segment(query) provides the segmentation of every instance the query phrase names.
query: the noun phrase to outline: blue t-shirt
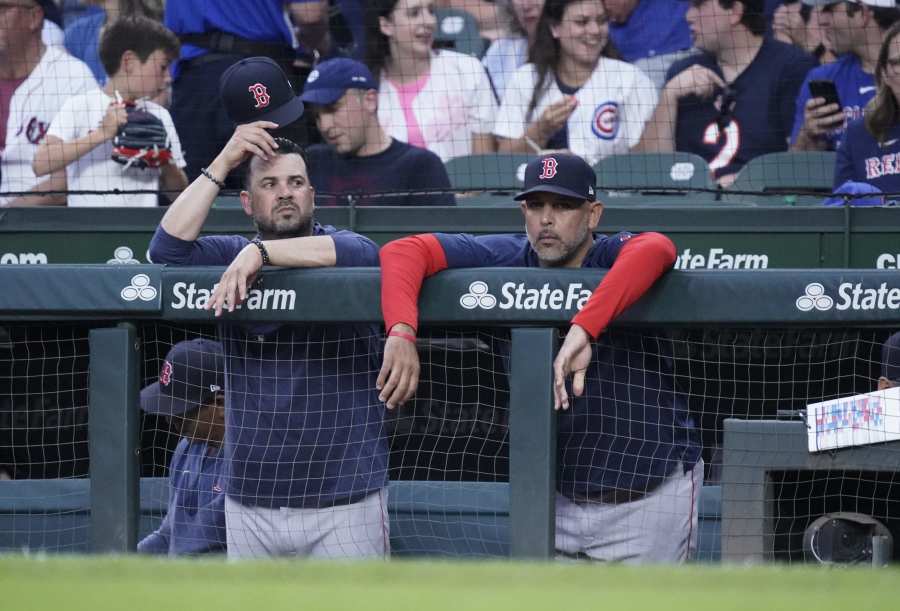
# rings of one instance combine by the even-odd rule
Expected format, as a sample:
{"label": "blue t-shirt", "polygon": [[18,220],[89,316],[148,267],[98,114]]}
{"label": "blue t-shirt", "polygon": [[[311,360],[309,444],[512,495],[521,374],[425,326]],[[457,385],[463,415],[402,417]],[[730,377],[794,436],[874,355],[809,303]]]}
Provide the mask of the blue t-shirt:
{"label": "blue t-shirt", "polygon": [[[346,205],[348,195],[354,195],[358,205],[455,205],[455,199],[445,167],[437,155],[427,150],[392,139],[390,146],[384,151],[375,155],[361,157],[340,155],[328,144],[315,145],[306,150],[310,180],[316,191],[316,204],[325,206]],[[428,195],[402,194],[380,197],[377,193],[426,191],[447,189],[446,193]]]}
{"label": "blue t-shirt", "polygon": [[877,143],[875,137],[866,130],[863,119],[857,119],[848,124],[844,138],[837,150],[833,185],[835,190],[847,181],[862,182],[873,185],[885,193],[900,194],[900,126],[891,127],[883,146]]}
{"label": "blue t-shirt", "polygon": [[154,554],[187,555],[226,551],[225,515],[224,506],[225,494],[224,461],[220,456],[219,448],[182,437],[176,448],[169,466],[169,495],[167,513],[158,529],[138,543],[138,552]]}
{"label": "blue t-shirt", "polygon": [[67,26],[64,31],[64,46],[70,54],[86,63],[96,79],[101,86],[107,82],[107,75],[99,56],[99,41],[100,31],[106,19],[105,10],[99,9],[77,19]]}
{"label": "blue t-shirt", "polygon": [[[374,325],[264,324],[244,325],[226,323],[219,326],[226,362],[226,433],[225,450],[229,472],[226,489],[228,496],[246,506],[319,508],[355,502],[387,485],[388,450],[383,421],[384,407],[375,388],[381,350],[381,336]],[[156,263],[183,265],[226,265],[250,242],[243,236],[205,236],[192,242],[177,239],[158,227],[150,245],[150,258]],[[313,235],[328,235],[334,240],[338,267],[378,267],[378,248],[371,240],[355,233],[315,224]]]}
{"label": "blue t-shirt", "polygon": [[633,62],[639,59],[666,54],[691,48],[693,44],[689,26],[685,18],[689,5],[688,0],[640,0],[625,24],[609,23],[609,36],[625,61]]}
{"label": "blue t-shirt", "polygon": [[844,125],[828,135],[829,149],[835,150],[839,145],[848,122],[858,119],[863,116],[863,110],[868,102],[874,97],[876,90],[874,76],[863,71],[860,59],[855,54],[844,54],[834,62],[817,67],[810,71],[803,83],[797,96],[795,114],[791,139],[792,143],[796,142],[799,132],[803,125],[805,104],[810,98],[809,82],[813,80],[828,80],[834,82],[845,117]]}
{"label": "blue t-shirt", "polygon": [[[750,160],[762,154],[786,150],[793,123],[795,102],[798,90],[807,72],[816,65],[814,58],[796,47],[770,39],[764,39],[756,57],[731,85],[733,100],[730,119],[724,118],[720,111],[723,95],[705,100],[693,95],[679,99],[675,141],[676,151],[694,153],[706,159],[716,177],[734,174]],[[706,67],[722,77],[722,72],[712,55],[703,53],[677,62],[668,70],[667,81],[696,63]]]}
{"label": "blue t-shirt", "polygon": [[[178,35],[185,34],[199,34],[216,31],[224,32],[247,40],[280,44],[291,48],[295,47],[295,39],[289,17],[284,8],[293,0],[191,0],[166,3],[164,22],[167,27]],[[189,44],[182,44],[181,49],[180,60],[188,60],[206,54],[208,50]],[[178,71],[177,64],[174,71],[177,77]]]}
{"label": "blue t-shirt", "polygon": [[[586,375],[586,387],[582,397],[573,397],[570,409],[560,412],[558,418],[558,491],[573,499],[595,497],[611,489],[641,491],[659,483],[681,463],[689,469],[700,457],[699,438],[683,397],[675,392],[670,346],[656,338],[638,333],[613,331],[602,334],[594,346],[594,353]],[[539,267],[537,256],[524,235],[499,235],[435,234],[444,250],[449,268],[480,267]],[[631,233],[620,233],[610,237],[598,236],[582,264],[583,268],[610,269]]]}

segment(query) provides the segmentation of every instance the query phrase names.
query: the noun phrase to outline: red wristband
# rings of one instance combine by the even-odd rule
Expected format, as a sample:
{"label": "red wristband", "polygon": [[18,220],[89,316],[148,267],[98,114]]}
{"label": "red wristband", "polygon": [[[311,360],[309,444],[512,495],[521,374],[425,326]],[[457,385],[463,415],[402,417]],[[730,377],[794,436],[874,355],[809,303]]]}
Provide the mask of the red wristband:
{"label": "red wristband", "polygon": [[398,330],[391,330],[388,335],[391,337],[399,337],[408,341],[414,344],[416,343],[416,338],[414,335]]}

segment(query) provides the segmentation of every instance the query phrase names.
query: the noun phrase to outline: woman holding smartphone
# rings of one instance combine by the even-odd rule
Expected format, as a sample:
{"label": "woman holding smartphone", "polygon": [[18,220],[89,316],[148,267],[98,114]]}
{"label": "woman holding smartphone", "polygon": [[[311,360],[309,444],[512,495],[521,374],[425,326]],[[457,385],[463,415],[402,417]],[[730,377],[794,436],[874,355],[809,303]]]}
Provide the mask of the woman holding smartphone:
{"label": "woman holding smartphone", "polygon": [[900,194],[900,21],[886,32],[879,52],[875,73],[877,91],[875,96],[866,106],[864,117],[849,123],[844,140],[838,148],[833,183],[836,190],[847,181],[868,183],[887,193]]}

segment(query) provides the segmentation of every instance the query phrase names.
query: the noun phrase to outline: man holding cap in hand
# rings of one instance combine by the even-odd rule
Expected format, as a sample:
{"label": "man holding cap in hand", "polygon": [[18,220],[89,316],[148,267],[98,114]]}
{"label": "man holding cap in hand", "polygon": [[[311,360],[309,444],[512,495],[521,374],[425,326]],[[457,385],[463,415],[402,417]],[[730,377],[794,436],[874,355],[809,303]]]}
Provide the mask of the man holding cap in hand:
{"label": "man holding cap in hand", "polygon": [[382,128],[378,119],[378,89],[370,70],[360,62],[345,58],[336,58],[321,63],[309,74],[301,98],[314,112],[318,129],[326,143],[310,147],[306,150],[312,184],[317,189],[319,205],[346,205],[351,198],[364,205],[455,205],[455,200],[446,171],[439,157],[430,151],[391,138]]}
{"label": "man holding cap in hand", "polygon": [[[524,216],[525,235],[424,234],[393,241],[381,249],[383,315],[388,336],[377,386],[389,408],[404,404],[416,391],[420,364],[415,346],[418,295],[424,278],[447,268],[489,267],[594,268],[609,270],[573,320],[553,365],[555,408],[560,409],[556,513],[556,549],[564,557],[633,562],[673,562],[685,560],[696,545],[697,500],[703,474],[697,433],[687,411],[686,401],[674,391],[673,375],[664,353],[666,342],[632,332],[604,333],[611,322],[640,297],[674,264],[676,254],[674,244],[661,233],[594,235],[604,207],[595,198],[595,176],[591,167],[578,156],[553,153],[536,158],[525,167],[525,190],[516,196]],[[574,396],[570,397],[566,387],[569,375]]]}
{"label": "man holding cap in hand", "polygon": [[141,393],[141,409],[148,413],[164,416],[172,427],[181,437],[169,465],[170,486],[167,513],[158,529],[138,543],[138,552],[152,554],[186,555],[225,551],[226,545],[223,466],[225,461],[219,457],[224,435],[224,359],[220,343],[203,338],[177,343],[167,354],[158,381],[144,388]]}

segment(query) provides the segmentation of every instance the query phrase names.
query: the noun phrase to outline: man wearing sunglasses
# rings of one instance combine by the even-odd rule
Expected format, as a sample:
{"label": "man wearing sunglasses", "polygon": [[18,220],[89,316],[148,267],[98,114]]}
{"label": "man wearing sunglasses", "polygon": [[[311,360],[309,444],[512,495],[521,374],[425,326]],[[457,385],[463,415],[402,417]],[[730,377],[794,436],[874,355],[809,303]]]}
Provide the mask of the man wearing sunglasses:
{"label": "man wearing sunglasses", "polygon": [[657,107],[643,134],[637,150],[667,152],[672,150],[694,153],[706,159],[719,185],[729,186],[742,166],[754,157],[767,153],[786,150],[793,122],[794,104],[798,90],[806,74],[815,64],[815,60],[799,48],[765,37],[766,24],[763,13],[763,0],[693,0],[686,15],[695,46],[703,52],[678,62],[671,67]]}

